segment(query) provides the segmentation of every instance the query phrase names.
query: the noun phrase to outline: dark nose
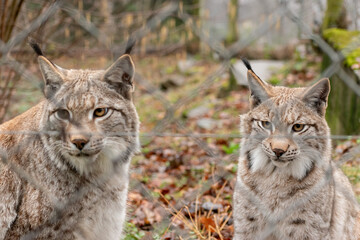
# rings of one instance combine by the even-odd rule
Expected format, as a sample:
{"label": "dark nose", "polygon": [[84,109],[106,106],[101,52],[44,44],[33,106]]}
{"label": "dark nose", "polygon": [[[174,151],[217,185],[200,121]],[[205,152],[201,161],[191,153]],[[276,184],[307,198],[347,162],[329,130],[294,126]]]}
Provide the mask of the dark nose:
{"label": "dark nose", "polygon": [[282,156],[285,152],[283,149],[275,148],[276,149],[272,149],[272,150],[278,158]]}
{"label": "dark nose", "polygon": [[74,139],[70,141],[80,150],[82,150],[84,147],[89,141],[85,139]]}

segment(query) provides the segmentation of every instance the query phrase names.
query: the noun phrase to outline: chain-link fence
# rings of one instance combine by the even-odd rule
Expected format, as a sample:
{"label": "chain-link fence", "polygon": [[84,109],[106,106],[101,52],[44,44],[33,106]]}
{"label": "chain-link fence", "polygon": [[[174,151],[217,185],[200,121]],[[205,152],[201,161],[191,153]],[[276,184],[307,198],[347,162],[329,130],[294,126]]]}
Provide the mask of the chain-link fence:
{"label": "chain-link fence", "polygon": [[[41,98],[35,96],[43,82],[35,71],[34,56],[25,44],[29,36],[37,40],[45,49],[46,55],[70,68],[84,68],[81,62],[92,61],[89,67],[105,66],[111,58],[117,59],[123,53],[129,38],[137,41],[133,53],[136,68],[134,102],[143,125],[140,129],[140,137],[143,148],[142,153],[134,157],[130,180],[130,189],[128,205],[128,222],[136,223],[126,230],[135,232],[130,239],[148,238],[153,239],[232,239],[232,210],[231,201],[239,155],[238,145],[242,137],[238,132],[238,120],[229,123],[228,118],[237,119],[237,115],[226,114],[226,108],[243,113],[248,110],[248,90],[238,85],[231,85],[231,79],[240,76],[239,84],[244,80],[235,63],[239,56],[275,57],[280,52],[287,58],[303,54],[301,47],[311,48],[315,55],[322,56],[322,67],[318,60],[315,74],[307,80],[312,82],[324,77],[331,78],[336,87],[348,88],[346,95],[351,95],[353,113],[358,112],[360,93],[358,74],[360,54],[356,55],[360,45],[360,34],[340,46],[330,38],[326,39],[320,31],[318,15],[324,17],[326,10],[326,1],[281,1],[264,3],[264,9],[258,9],[249,1],[238,1],[236,6],[240,9],[236,17],[237,38],[228,40],[229,31],[221,32],[232,23],[227,19],[231,14],[230,1],[144,1],[123,1],[115,2],[104,0],[96,3],[92,1],[14,1],[13,5],[19,5],[18,12],[6,15],[7,0],[2,2],[1,83],[2,119],[8,119],[23,109],[14,110],[15,101],[21,102],[22,94],[34,105]],[[48,222],[59,222],[91,189],[92,185],[76,190],[66,201],[60,201],[33,174],[7,157],[10,151],[4,151],[2,155],[2,163],[7,165],[23,180],[48,197],[55,212]],[[351,147],[343,147],[343,154],[336,162],[338,166],[351,162],[355,165],[359,158],[359,131],[330,135],[332,140],[349,140]],[[60,135],[58,131],[45,132],[16,130],[1,132],[7,136],[16,135],[26,136],[22,142],[11,149],[11,153],[24,151],[39,135]],[[348,14],[346,19],[349,28],[359,29],[359,4],[355,1],[344,1]],[[18,15],[10,35],[6,39],[4,33],[6,16]],[[34,239],[49,227],[44,224],[31,229],[22,239]],[[110,134],[127,137],[137,136],[134,132],[119,132]],[[115,172],[97,180],[99,184],[108,181]],[[275,226],[271,224],[264,234],[271,234]],[[329,119],[338,117],[334,111],[330,108]],[[359,120],[356,113],[346,124]],[[327,177],[320,185],[332,182],[332,177]],[[293,208],[287,210],[286,216],[298,206],[296,202]],[[139,228],[147,230],[150,234],[139,233]],[[190,187],[190,178],[198,182]],[[203,205],[208,201],[213,203],[209,208]],[[349,57],[356,60],[347,65]],[[310,60],[303,57],[300,64]],[[218,200],[226,196],[226,203]],[[219,107],[219,101],[227,103]],[[163,63],[157,58],[164,58]],[[213,120],[224,117],[221,121]],[[133,220],[141,217],[141,221]]]}

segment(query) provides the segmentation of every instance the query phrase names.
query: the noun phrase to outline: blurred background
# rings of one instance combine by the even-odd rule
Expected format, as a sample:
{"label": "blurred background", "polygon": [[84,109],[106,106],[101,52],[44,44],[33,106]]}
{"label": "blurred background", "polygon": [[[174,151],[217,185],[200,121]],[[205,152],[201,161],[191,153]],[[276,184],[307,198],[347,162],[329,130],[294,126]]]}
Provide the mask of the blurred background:
{"label": "blurred background", "polygon": [[59,66],[66,68],[81,68],[104,69],[123,53],[127,42],[130,37],[137,41],[132,54],[136,67],[134,102],[140,117],[142,152],[133,159],[125,239],[232,239],[233,230],[232,215],[232,197],[236,174],[240,137],[238,128],[239,115],[249,110],[246,71],[239,58],[244,57],[249,59],[255,72],[263,79],[274,85],[284,85],[290,87],[307,86],[324,77],[330,77],[332,88],[326,117],[331,129],[334,148],[333,158],[349,177],[357,195],[360,200],[360,79],[360,2],[356,0],[171,0],[118,0],[79,0],[57,1],[33,0],[1,0],[0,17],[0,122],[6,121],[30,108],[42,99],[42,81],[36,60],[36,55],[26,43],[29,36],[39,42],[46,56]]}

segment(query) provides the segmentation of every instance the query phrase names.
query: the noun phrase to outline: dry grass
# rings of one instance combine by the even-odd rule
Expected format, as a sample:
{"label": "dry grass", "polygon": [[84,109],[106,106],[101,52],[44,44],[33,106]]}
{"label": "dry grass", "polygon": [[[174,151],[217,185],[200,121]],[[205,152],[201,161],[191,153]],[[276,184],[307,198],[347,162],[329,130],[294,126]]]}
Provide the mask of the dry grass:
{"label": "dry grass", "polygon": [[[220,214],[214,214],[212,206],[209,211],[201,211],[201,207],[199,205],[199,200],[200,196],[197,196],[195,204],[195,210],[194,212],[190,210],[189,206],[184,206],[179,210],[176,209],[165,197],[166,196],[160,195],[167,205],[163,207],[173,216],[171,223],[165,233],[166,234],[174,223],[174,225],[180,225],[175,221],[180,221],[184,225],[187,230],[192,233],[191,237],[195,237],[202,240],[227,239],[223,235],[222,231],[223,231],[229,220],[232,216],[232,211],[229,211],[229,207],[224,208]],[[226,180],[221,188],[218,192],[215,199],[214,198],[213,204],[217,203],[227,183]],[[181,236],[177,236],[181,239],[185,239]]]}

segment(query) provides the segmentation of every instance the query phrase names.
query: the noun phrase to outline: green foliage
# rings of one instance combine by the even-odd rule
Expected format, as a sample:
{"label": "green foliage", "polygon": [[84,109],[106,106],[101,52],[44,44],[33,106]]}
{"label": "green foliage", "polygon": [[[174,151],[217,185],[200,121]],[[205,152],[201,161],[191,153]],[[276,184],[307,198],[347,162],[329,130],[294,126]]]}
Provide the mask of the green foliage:
{"label": "green foliage", "polygon": [[178,188],[180,188],[187,184],[188,180],[188,177],[184,176],[183,175],[179,181],[175,183]]}
{"label": "green foliage", "polygon": [[233,167],[232,165],[231,172],[235,174],[236,172],[237,174],[238,166],[236,163]]}
{"label": "green foliage", "polygon": [[150,178],[150,177],[145,175],[145,176],[142,177],[141,181],[146,184],[149,182]]}
{"label": "green foliage", "polygon": [[134,3],[131,3],[125,6],[125,11],[128,12],[134,12],[138,10],[137,8],[139,7],[137,6],[136,2],[132,2]]}
{"label": "green foliage", "polygon": [[306,66],[306,62],[302,61],[296,61],[293,66],[293,69],[299,72],[303,70]]}
{"label": "green foliage", "polygon": [[156,199],[159,199],[161,196],[159,192],[152,191],[151,193],[150,191],[151,196]]}
{"label": "green foliage", "polygon": [[158,234],[154,234],[152,237],[153,240],[161,240],[162,239],[160,235]]}
{"label": "green foliage", "polygon": [[[359,64],[360,52],[360,47],[353,49],[352,50],[350,46],[358,46],[359,44],[360,31],[350,31],[342,29],[335,28],[326,29],[323,33],[324,38],[330,43],[338,50],[342,51],[345,57],[345,64],[350,67],[351,67],[355,64]],[[349,50],[345,49],[349,47]]]}
{"label": "green foliage", "polygon": [[142,153],[145,154],[149,153],[151,150],[150,148],[146,147],[142,147],[141,150]]}
{"label": "green foliage", "polygon": [[[355,186],[359,186],[360,182],[360,166],[352,166],[344,165],[343,164],[342,169],[345,174],[349,179],[352,185]],[[360,195],[358,194],[357,193],[356,197],[359,203],[360,203]]]}
{"label": "green foliage", "polygon": [[231,58],[230,60],[230,64],[232,64],[232,65],[236,63],[238,60],[237,58]]}
{"label": "green foliage", "polygon": [[171,74],[175,72],[176,70],[176,66],[169,66],[165,68],[165,73],[167,74]]}
{"label": "green foliage", "polygon": [[128,222],[126,222],[125,225],[125,230],[126,236],[125,234],[124,240],[138,240],[143,239],[141,238],[145,236],[145,233],[137,228],[135,224]]}
{"label": "green foliage", "polygon": [[272,85],[279,85],[281,82],[281,80],[275,76],[273,76],[267,81]]}
{"label": "green foliage", "polygon": [[346,165],[342,166],[342,169],[345,174],[349,179],[352,184],[355,185],[359,183],[360,183],[360,167],[358,166],[351,166]]}
{"label": "green foliage", "polygon": [[238,143],[233,143],[233,142],[228,146],[222,146],[223,151],[227,154],[232,154],[239,150],[240,146]]}

